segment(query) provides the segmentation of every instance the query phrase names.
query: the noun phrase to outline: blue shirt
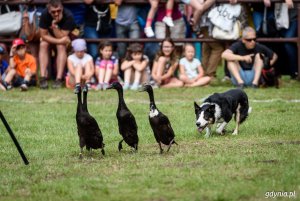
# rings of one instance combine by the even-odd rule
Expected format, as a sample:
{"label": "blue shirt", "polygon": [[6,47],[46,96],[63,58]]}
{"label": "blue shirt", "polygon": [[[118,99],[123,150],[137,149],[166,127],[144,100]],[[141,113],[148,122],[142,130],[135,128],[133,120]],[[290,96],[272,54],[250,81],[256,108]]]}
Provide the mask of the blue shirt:
{"label": "blue shirt", "polygon": [[6,61],[2,60],[0,62],[0,74],[3,75],[5,71],[8,67],[8,63]]}

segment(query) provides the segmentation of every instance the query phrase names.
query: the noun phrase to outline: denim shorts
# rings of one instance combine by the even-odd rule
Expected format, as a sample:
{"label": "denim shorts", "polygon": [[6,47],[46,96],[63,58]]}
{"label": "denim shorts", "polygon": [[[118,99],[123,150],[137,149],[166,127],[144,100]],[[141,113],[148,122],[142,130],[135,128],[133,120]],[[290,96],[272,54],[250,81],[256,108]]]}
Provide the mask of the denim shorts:
{"label": "denim shorts", "polygon": [[[16,76],[13,80],[12,83],[14,87],[18,87],[24,83],[24,78],[20,76]],[[32,76],[29,82],[29,86],[36,86],[36,76],[34,76],[36,75]]]}
{"label": "denim shorts", "polygon": [[[242,67],[239,71],[239,73],[241,77],[241,79],[245,82],[243,83],[247,86],[251,86],[254,79],[255,71],[253,67],[251,70],[243,70]],[[236,86],[238,84],[236,80],[232,74],[231,76],[231,80],[233,84],[234,85]]]}
{"label": "denim shorts", "polygon": [[181,0],[181,2],[183,2],[185,4],[190,4],[190,0]]}

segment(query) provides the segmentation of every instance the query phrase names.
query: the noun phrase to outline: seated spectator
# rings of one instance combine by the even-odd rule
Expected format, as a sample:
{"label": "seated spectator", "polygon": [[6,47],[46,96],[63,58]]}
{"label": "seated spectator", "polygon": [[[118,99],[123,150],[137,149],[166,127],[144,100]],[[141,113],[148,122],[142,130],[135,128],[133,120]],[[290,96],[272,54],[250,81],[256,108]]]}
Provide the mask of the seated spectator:
{"label": "seated spectator", "polygon": [[171,38],[167,38],[162,41],[160,50],[157,55],[153,64],[152,71],[151,75],[154,80],[158,86],[166,88],[178,87],[182,87],[184,84],[182,81],[177,78],[176,79],[175,73],[178,67],[178,59],[175,52],[174,43]]}
{"label": "seated spectator", "polygon": [[234,43],[227,49],[222,53],[222,58],[227,61],[227,66],[231,74],[232,83],[238,87],[242,88],[246,86],[251,86],[254,88],[258,87],[262,69],[263,67],[263,62],[258,53],[261,53],[270,58],[271,58],[270,62],[271,66],[274,64],[277,59],[277,56],[272,50],[265,46],[256,42],[256,33],[254,29],[250,27],[246,27],[242,33],[242,39]]}
{"label": "seated spectator", "polygon": [[74,92],[75,94],[79,93],[81,84],[87,84],[90,88],[90,85],[91,79],[94,74],[94,68],[93,59],[90,55],[86,53],[86,49],[87,49],[85,40],[83,39],[74,39],[76,40],[72,41],[72,45],[74,53],[68,56],[67,63],[68,71],[68,79],[66,79],[66,85],[70,87],[74,86],[75,84],[75,88]]}
{"label": "seated spectator", "polygon": [[12,86],[21,88],[21,91],[27,91],[29,86],[37,85],[36,84],[36,73],[37,67],[35,58],[30,54],[26,52],[26,48],[25,44],[23,40],[19,38],[18,38],[13,41],[10,53],[9,68],[6,76],[3,83],[4,87],[8,90],[12,88]]}
{"label": "seated spectator", "polygon": [[180,73],[180,80],[183,81],[186,87],[193,87],[207,85],[210,81],[211,78],[208,76],[204,76],[204,71],[201,65],[201,62],[196,58],[195,57],[195,49],[193,45],[194,44],[188,43],[184,46],[184,57],[180,59],[179,63]]}
{"label": "seated spectator", "polygon": [[137,43],[132,43],[128,48],[125,59],[122,64],[121,66],[121,70],[124,71],[124,84],[123,89],[126,90],[130,89],[133,90],[137,90],[141,82],[143,83],[146,82],[148,83],[150,80],[151,75],[150,75],[149,60],[147,56],[143,54],[143,50],[142,45],[141,45]]}
{"label": "seated spectator", "polygon": [[99,48],[99,56],[96,60],[95,65],[95,69],[96,75],[98,79],[98,84],[96,90],[106,90],[109,85],[112,81],[112,79],[117,80],[118,72],[119,72],[118,67],[118,59],[114,56],[113,55],[113,46],[111,42],[107,41],[104,41],[100,43]]}
{"label": "seated spectator", "polygon": [[41,36],[40,45],[39,57],[41,78],[40,83],[40,89],[48,89],[47,75],[48,75],[47,69],[49,62],[49,49],[50,45],[55,45],[57,50],[56,65],[56,70],[57,72],[55,81],[52,88],[58,88],[62,87],[63,81],[62,79],[64,74],[67,57],[67,51],[66,53],[67,45],[71,43],[69,36],[70,32],[76,28],[76,25],[72,13],[68,10],[63,7],[61,0],[49,0],[47,7],[42,13],[40,20],[40,32]]}
{"label": "seated spectator", "polygon": [[6,90],[4,86],[3,87],[2,82],[4,82],[5,77],[8,69],[8,64],[4,59],[3,57],[5,53],[5,51],[4,47],[0,46],[0,90]]}

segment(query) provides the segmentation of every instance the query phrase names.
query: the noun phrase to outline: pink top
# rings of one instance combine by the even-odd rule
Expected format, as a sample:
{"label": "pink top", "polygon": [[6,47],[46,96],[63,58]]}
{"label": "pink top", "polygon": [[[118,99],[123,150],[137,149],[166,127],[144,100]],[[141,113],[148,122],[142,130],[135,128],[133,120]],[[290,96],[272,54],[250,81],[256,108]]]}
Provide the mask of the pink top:
{"label": "pink top", "polygon": [[[163,21],[161,20],[165,17],[166,13],[166,3],[160,3],[158,7],[156,21]],[[172,13],[172,17],[173,21],[182,18],[182,14],[181,13],[178,6],[178,3],[174,3],[173,11]]]}

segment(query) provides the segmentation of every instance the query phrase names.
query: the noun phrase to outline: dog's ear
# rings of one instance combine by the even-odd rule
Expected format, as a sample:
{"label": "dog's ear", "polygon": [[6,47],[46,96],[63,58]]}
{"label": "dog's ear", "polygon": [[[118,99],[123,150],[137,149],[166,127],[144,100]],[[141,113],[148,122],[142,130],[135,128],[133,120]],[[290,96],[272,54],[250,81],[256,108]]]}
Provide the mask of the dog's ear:
{"label": "dog's ear", "polygon": [[200,106],[194,101],[195,114],[197,114],[200,110]]}
{"label": "dog's ear", "polygon": [[260,58],[263,60],[264,60],[264,54],[263,53],[259,53]]}

